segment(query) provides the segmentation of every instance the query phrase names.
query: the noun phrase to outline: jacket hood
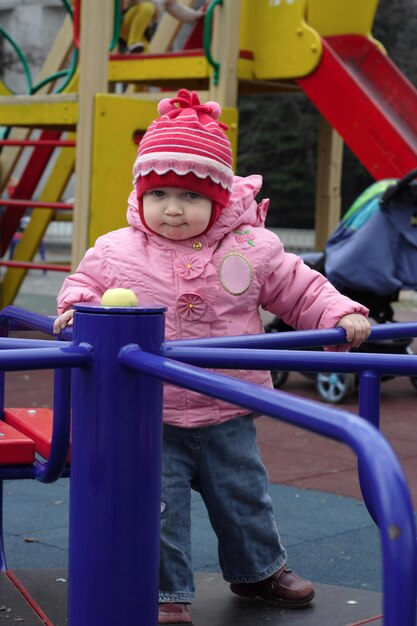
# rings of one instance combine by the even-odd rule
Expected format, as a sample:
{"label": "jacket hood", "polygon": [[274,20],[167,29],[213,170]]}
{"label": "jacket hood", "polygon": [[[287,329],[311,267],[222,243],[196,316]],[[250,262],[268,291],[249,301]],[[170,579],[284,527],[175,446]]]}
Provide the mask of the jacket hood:
{"label": "jacket hood", "polygon": [[[255,199],[262,186],[262,177],[259,175],[253,175],[243,178],[244,177],[235,176],[230,200],[228,204],[222,211],[218,219],[205,235],[208,245],[211,245],[220,240],[227,234],[244,224],[256,227],[264,226],[267,211],[269,204],[269,200],[265,199],[258,204]],[[145,227],[140,218],[139,213],[136,193],[136,189],[133,189],[128,200],[127,220],[130,226],[142,231],[151,237],[160,237],[152,233]]]}

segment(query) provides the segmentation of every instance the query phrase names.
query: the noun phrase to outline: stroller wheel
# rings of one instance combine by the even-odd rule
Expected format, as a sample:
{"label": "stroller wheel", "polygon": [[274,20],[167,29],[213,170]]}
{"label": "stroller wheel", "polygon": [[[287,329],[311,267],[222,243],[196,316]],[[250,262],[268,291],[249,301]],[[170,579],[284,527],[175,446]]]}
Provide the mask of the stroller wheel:
{"label": "stroller wheel", "polygon": [[280,388],[284,385],[287,380],[289,375],[289,371],[273,370],[271,373],[273,385],[276,389]]}
{"label": "stroller wheel", "polygon": [[328,403],[336,404],[342,402],[353,393],[355,386],[355,374],[333,373],[318,373],[316,380],[316,389],[321,399]]}

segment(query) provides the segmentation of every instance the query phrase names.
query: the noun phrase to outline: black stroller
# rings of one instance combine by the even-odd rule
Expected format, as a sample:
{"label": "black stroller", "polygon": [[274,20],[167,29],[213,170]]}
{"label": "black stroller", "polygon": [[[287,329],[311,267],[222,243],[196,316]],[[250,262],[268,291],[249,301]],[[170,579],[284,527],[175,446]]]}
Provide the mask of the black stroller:
{"label": "black stroller", "polygon": [[[387,179],[376,182],[368,188],[357,198],[327,242],[325,252],[302,255],[304,262],[327,277],[340,292],[368,307],[373,323],[395,322],[392,303],[398,301],[400,290],[417,290],[417,180],[417,168],[400,179]],[[309,378],[315,379],[317,392],[322,400],[332,403],[340,403],[352,394],[358,383],[356,374],[329,373],[304,373]],[[358,352],[376,352],[394,354],[413,354],[411,346],[412,340],[400,339],[363,344]],[[265,332],[277,332],[293,330],[281,320],[275,318],[265,326]],[[277,388],[283,387],[288,377],[288,371],[272,371],[273,384]],[[409,379],[417,391],[417,376]]]}

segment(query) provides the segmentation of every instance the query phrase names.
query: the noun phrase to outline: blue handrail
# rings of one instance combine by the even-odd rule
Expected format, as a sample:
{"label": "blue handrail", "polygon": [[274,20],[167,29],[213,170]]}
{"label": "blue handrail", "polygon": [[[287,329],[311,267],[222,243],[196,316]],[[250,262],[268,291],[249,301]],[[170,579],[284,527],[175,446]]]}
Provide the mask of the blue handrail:
{"label": "blue handrail", "polygon": [[[165,346],[178,348],[187,347],[260,348],[288,349],[317,347],[342,344],[346,342],[345,332],[341,327],[336,329],[316,330],[233,336],[217,338],[212,338],[166,341]],[[53,336],[53,323],[55,318],[32,312],[13,305],[9,305],[0,310],[0,321],[8,320],[13,323],[13,328],[24,328],[43,332]],[[417,337],[417,322],[405,322],[403,323],[390,323],[373,326],[368,342],[409,338]],[[58,337],[65,340],[71,340],[73,332],[72,327],[67,327]]]}
{"label": "blue handrail", "polygon": [[[12,324],[12,328],[16,329],[21,328],[43,332],[46,334],[53,335],[53,324],[55,317],[51,317],[29,311],[13,305],[10,305],[3,308],[0,312],[0,323],[7,321]],[[72,340],[72,328],[67,328],[60,334],[60,338]]]}
{"label": "blue handrail", "polygon": [[[68,452],[70,444],[71,368],[87,366],[92,361],[92,353],[88,346],[76,346],[65,343],[52,343],[53,348],[45,346],[47,342],[51,347],[51,341],[46,342],[41,340],[39,348],[32,347],[36,340],[29,342],[29,348],[0,349],[0,379],[1,401],[0,412],[3,413],[4,405],[4,371],[14,371],[34,369],[48,369],[55,368],[54,379],[54,397],[52,438],[50,452],[48,460],[44,462],[36,460],[33,466],[15,467],[4,467],[0,469],[0,479],[27,478],[35,478],[41,482],[49,483],[58,480],[66,471]],[[0,338],[0,348],[8,339]]]}
{"label": "blue handrail", "polygon": [[86,346],[79,346],[67,345],[62,346],[56,345],[58,347],[37,349],[35,348],[28,348],[24,350],[0,350],[0,371],[19,371],[26,370],[82,367],[88,365],[93,357]]}
{"label": "blue handrail", "polygon": [[147,353],[134,346],[129,346],[121,350],[118,361],[123,365],[167,382],[229,402],[295,425],[345,443],[356,453],[362,469],[367,475],[371,487],[372,501],[369,506],[373,511],[380,530],[384,569],[384,625],[389,626],[414,626],[416,614],[417,558],[416,533],[412,504],[407,484],[399,462],[385,438],[371,425],[364,420],[348,412],[327,407],[317,402],[304,400],[281,391],[264,389],[260,392],[259,386],[187,365],[153,354]]}
{"label": "blue handrail", "polygon": [[[279,349],[286,348],[306,348],[342,344],[346,342],[345,331],[341,328],[334,329],[297,331],[283,332],[266,334],[244,335],[214,338],[179,340],[165,342],[166,346],[185,347],[191,347],[254,348],[258,347]],[[417,322],[406,322],[404,323],[390,323],[372,326],[371,334],[367,342],[395,339],[413,338],[417,336]]]}
{"label": "blue handrail", "polygon": [[[43,348],[51,348],[51,340],[31,339],[22,338],[20,337],[18,338],[0,337],[0,349],[10,349]],[[69,345],[69,342],[63,342],[59,345]]]}
{"label": "blue handrail", "polygon": [[217,348],[199,347],[176,347],[174,341],[168,346],[167,344],[161,351],[162,355],[173,359],[202,367],[213,368],[233,368],[266,370],[271,369],[286,369],[292,371],[326,371],[349,372],[357,373],[370,370],[383,374],[417,376],[417,360],[416,355],[397,355],[365,353],[341,353],[312,351],[270,350],[235,348],[224,350]]}
{"label": "blue handrail", "polygon": [[66,468],[68,454],[70,446],[71,416],[71,370],[62,370],[56,369],[54,375],[54,396],[53,417],[52,440],[49,458],[46,462],[36,461],[34,468],[34,477],[41,482],[50,483],[59,479],[63,474]]}

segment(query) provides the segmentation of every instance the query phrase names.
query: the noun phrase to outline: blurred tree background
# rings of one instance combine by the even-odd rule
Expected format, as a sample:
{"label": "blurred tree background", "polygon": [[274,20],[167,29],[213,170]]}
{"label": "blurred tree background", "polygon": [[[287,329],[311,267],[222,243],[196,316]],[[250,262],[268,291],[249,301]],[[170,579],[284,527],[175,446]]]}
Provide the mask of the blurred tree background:
{"label": "blurred tree background", "polygon": [[[258,173],[264,177],[264,188],[258,198],[267,197],[272,200],[266,225],[279,228],[314,228],[317,146],[319,115],[315,108],[301,92],[254,95],[243,95],[239,99],[240,122],[237,173],[242,176]],[[373,36],[384,45],[390,57],[413,84],[417,87],[417,0],[380,0],[373,29]],[[342,191],[342,212],[346,211],[357,196],[374,180],[349,149],[345,145],[343,160]]]}

